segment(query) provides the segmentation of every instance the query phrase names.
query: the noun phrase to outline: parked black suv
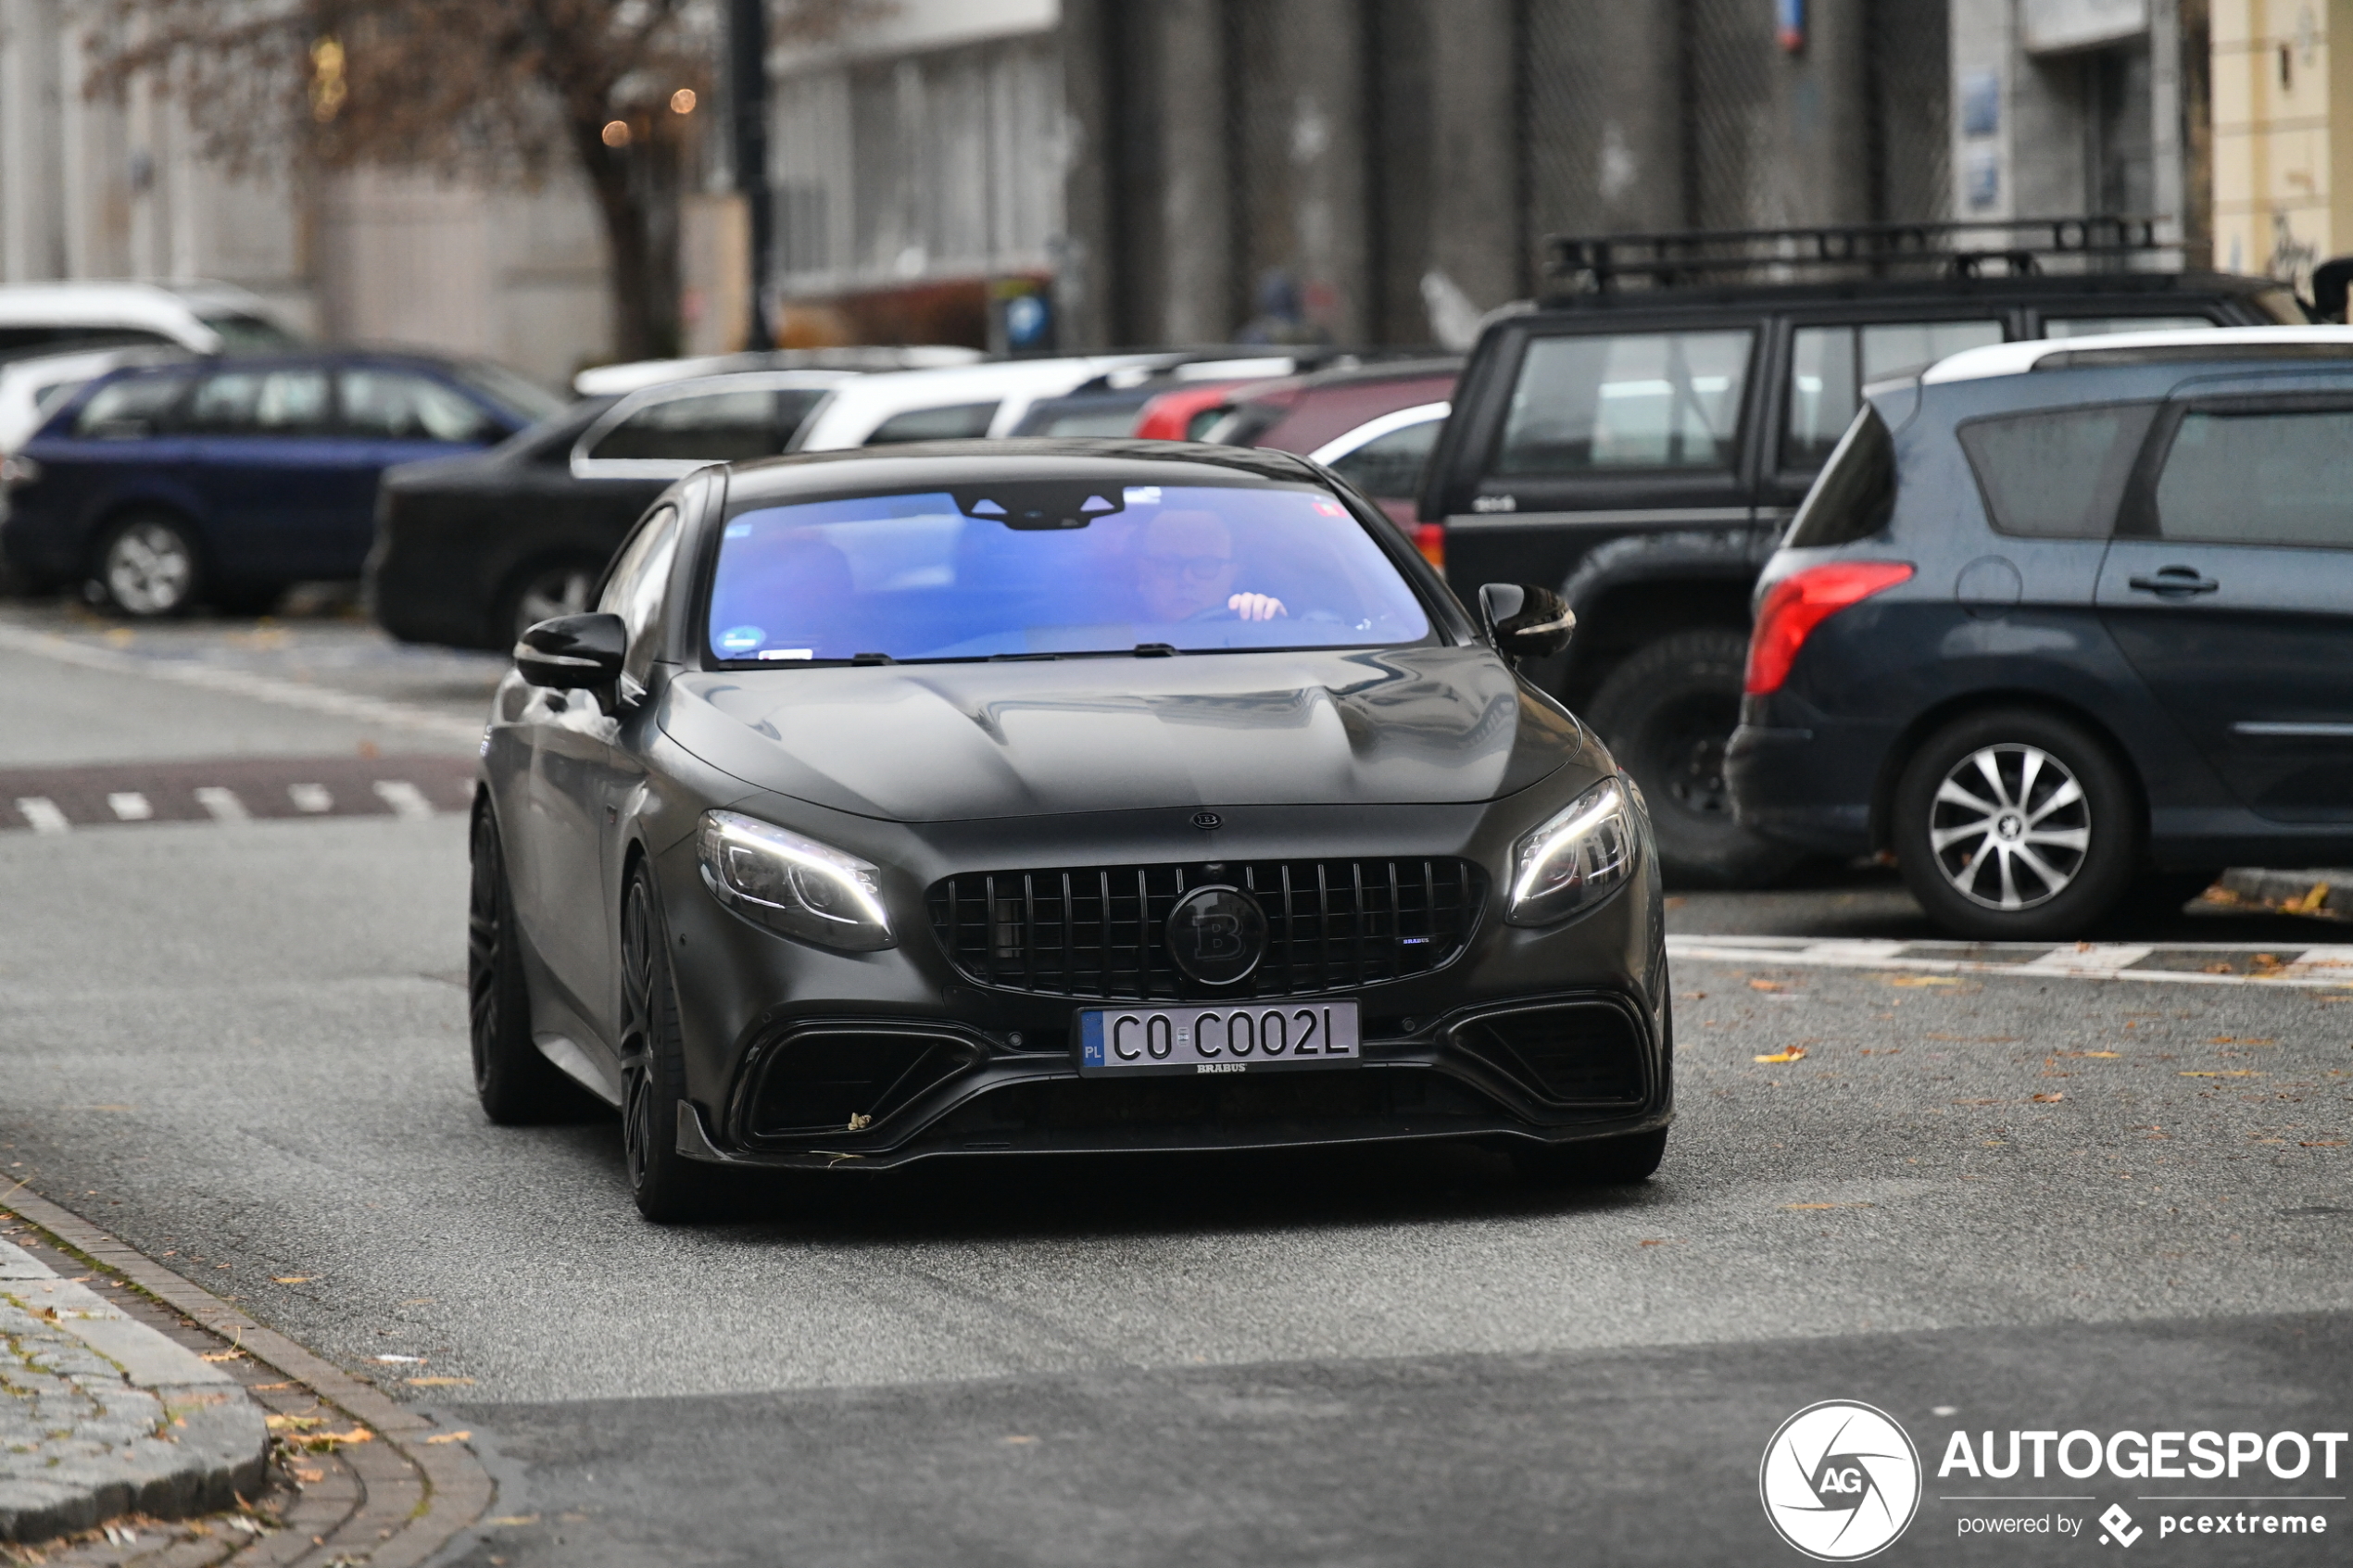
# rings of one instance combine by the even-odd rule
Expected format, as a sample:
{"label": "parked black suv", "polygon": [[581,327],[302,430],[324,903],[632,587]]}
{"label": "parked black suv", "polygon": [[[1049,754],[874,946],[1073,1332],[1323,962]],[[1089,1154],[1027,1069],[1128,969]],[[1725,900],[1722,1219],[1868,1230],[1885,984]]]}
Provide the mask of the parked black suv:
{"label": "parked black suv", "polygon": [[[1579,618],[1570,652],[1539,676],[1587,718],[1647,791],[1667,873],[1687,883],[1736,884],[1770,879],[1800,855],[1734,822],[1723,777],[1723,752],[1737,719],[1755,576],[1856,409],[1861,387],[1981,344],[2157,328],[2300,323],[2308,317],[2293,293],[2266,280],[2198,273],[2104,270],[2150,259],[2149,226],[2115,219],[2000,226],[1944,225],[1554,240],[1555,270],[1582,289],[1490,322],[1471,356],[1423,483],[1420,518],[1445,523],[1449,579],[1465,596],[1491,580],[1557,584]],[[1817,281],[1758,282],[1759,272]]]}
{"label": "parked black suv", "polygon": [[2353,852],[2353,328],[2314,327],[2240,334],[2168,334],[2086,346],[2020,344],[1957,357],[1916,381],[1873,390],[1760,581],[1744,710],[1728,766],[1740,822],[1789,843],[1844,855],[1890,848],[1922,907],[1944,927],[1978,938],[2081,936],[2140,886],[2176,906],[2225,865],[2334,865]]}

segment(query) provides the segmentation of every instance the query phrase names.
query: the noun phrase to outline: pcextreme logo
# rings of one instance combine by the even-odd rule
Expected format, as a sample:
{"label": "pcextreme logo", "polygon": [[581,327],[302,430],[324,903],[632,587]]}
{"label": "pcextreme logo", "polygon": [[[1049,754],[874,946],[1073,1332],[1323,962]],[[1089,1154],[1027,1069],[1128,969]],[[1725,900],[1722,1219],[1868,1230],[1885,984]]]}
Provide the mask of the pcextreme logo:
{"label": "pcextreme logo", "polygon": [[1815,1561],[1844,1562],[1871,1557],[1897,1540],[1911,1523],[1920,1501],[1922,1471],[1918,1453],[1906,1433],[1893,1418],[1874,1407],[1851,1401],[1822,1401],[1788,1418],[1768,1442],[1760,1468],[1760,1495],[1768,1521],[1789,1545]]}

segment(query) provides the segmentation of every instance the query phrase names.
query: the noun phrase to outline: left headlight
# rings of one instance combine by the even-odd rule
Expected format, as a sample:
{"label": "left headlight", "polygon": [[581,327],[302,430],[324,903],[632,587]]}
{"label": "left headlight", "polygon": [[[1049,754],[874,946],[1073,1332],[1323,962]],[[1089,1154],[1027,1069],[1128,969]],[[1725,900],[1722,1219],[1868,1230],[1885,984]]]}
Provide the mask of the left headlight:
{"label": "left headlight", "polygon": [[1507,921],[1514,925],[1533,926],[1554,923],[1588,909],[1608,897],[1632,877],[1639,843],[1638,809],[1627,781],[1612,777],[1593,786],[1516,844]]}
{"label": "left headlight", "polygon": [[712,809],[699,818],[697,847],[703,882],[721,903],[751,922],[789,936],[844,950],[869,951],[893,947],[896,941],[881,895],[878,868],[843,851],[768,822],[734,812]]}

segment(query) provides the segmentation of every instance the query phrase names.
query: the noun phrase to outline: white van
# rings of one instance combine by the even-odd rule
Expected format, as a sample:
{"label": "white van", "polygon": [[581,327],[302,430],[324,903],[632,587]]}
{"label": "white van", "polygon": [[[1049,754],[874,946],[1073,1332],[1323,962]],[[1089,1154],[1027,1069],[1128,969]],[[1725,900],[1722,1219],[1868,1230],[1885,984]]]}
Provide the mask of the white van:
{"label": "white van", "polygon": [[0,286],[0,363],[19,358],[113,346],[172,346],[198,354],[261,351],[296,345],[302,341],[271,318],[263,300],[240,288],[215,282],[182,283],[63,282]]}

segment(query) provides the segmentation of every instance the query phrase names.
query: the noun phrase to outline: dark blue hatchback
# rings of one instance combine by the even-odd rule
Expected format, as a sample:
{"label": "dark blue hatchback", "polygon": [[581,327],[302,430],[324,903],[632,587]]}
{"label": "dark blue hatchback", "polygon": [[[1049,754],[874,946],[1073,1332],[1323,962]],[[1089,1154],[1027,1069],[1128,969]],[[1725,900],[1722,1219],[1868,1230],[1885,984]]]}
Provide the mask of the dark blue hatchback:
{"label": "dark blue hatchback", "polygon": [[264,608],[289,582],[358,577],[371,542],[378,474],[392,464],[477,449],[503,439],[560,405],[553,395],[496,366],[410,355],[350,353],[223,359],[123,371],[94,383],[60,409],[6,467],[7,515],[0,527],[0,549],[19,573],[37,586],[91,580],[118,611],[142,617],[173,614],[201,596],[228,608]]}
{"label": "dark blue hatchback", "polygon": [[2135,896],[2180,902],[2224,866],[2343,864],[2353,847],[2353,329],[2287,328],[2001,345],[1953,357],[1915,381],[1875,388],[1760,580],[1743,710],[1727,766],[1740,822],[1782,841],[1843,855],[1892,850],[1910,888],[1938,923],[1971,937],[2040,939],[2078,935]]}

